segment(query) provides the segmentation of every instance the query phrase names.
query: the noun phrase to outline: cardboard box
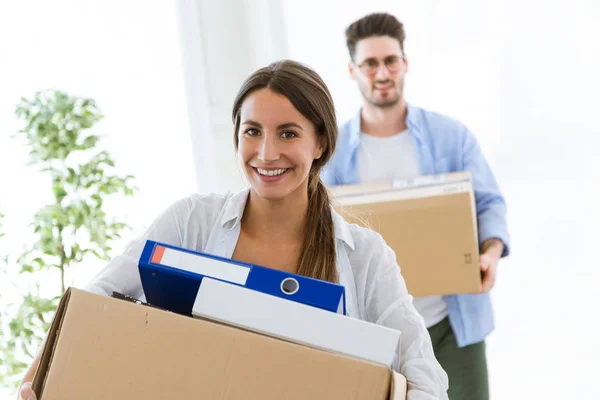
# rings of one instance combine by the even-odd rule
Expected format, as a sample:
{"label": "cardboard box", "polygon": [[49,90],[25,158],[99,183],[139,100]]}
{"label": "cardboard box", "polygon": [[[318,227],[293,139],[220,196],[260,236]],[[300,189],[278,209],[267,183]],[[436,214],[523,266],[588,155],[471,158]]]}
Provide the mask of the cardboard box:
{"label": "cardboard box", "polygon": [[472,180],[470,172],[459,172],[448,174],[428,176],[412,179],[360,185],[339,186],[330,188],[335,203],[339,205],[338,210],[347,221],[368,227],[380,233],[388,244],[395,252],[410,294],[417,296],[442,295],[480,292],[482,286],[479,259],[478,235],[475,202]]}
{"label": "cardboard box", "polygon": [[119,299],[100,296],[70,288],[61,301],[49,333],[38,370],[34,378],[33,387],[40,400],[103,399],[141,399],[148,400],[188,398],[233,400],[378,399],[398,400],[406,398],[406,380],[400,375],[381,365],[330,353],[213,322],[191,318]]}
{"label": "cardboard box", "polygon": [[193,315],[213,320],[311,347],[370,361],[392,368],[397,353],[401,337],[400,331],[372,323],[270,295],[225,282],[205,277],[200,286],[192,312]]}

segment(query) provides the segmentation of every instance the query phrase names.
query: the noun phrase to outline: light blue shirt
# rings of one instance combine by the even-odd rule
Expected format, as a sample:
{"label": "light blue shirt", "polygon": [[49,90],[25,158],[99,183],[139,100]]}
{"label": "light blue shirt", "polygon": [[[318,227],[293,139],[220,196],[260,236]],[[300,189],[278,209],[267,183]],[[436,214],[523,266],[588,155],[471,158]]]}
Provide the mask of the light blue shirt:
{"label": "light blue shirt", "polygon": [[[474,136],[462,123],[445,116],[408,105],[408,109],[406,121],[409,132],[414,138],[416,144],[421,174],[426,175],[468,170],[472,173],[475,192],[479,238],[480,243],[492,238],[500,239],[504,244],[503,257],[509,255],[509,237],[506,224],[506,205],[492,172],[483,155]],[[489,293],[473,295],[454,295],[444,296],[447,305],[450,322],[460,347],[483,341],[494,328],[493,311]],[[329,186],[360,183],[356,155],[360,144],[361,114],[360,109],[355,117],[341,126],[335,152],[332,158],[322,171],[321,177],[324,183]]]}

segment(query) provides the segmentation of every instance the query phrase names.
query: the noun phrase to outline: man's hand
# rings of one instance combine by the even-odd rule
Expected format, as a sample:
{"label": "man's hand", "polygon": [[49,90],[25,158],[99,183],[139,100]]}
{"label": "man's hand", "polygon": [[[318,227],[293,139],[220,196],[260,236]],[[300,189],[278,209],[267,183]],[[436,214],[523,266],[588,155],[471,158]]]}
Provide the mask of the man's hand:
{"label": "man's hand", "polygon": [[497,266],[502,254],[504,247],[503,243],[497,239],[489,239],[482,244],[480,258],[480,266],[482,273],[482,293],[490,291],[493,287],[495,283],[496,277]]}

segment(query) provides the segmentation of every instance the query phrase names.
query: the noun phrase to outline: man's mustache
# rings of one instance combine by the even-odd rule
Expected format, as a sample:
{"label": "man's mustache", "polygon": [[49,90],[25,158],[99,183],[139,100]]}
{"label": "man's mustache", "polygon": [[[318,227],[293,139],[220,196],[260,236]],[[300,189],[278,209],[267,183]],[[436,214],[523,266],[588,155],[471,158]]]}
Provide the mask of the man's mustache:
{"label": "man's mustache", "polygon": [[382,85],[380,86],[386,85],[390,85],[388,84],[394,85],[394,82],[391,80],[385,80],[381,81],[375,81],[373,85],[376,86]]}

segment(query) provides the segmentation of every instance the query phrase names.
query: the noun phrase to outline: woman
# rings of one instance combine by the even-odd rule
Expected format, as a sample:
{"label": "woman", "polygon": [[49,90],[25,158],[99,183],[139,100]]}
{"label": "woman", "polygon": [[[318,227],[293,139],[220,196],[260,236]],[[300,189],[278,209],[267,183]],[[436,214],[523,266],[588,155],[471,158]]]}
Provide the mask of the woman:
{"label": "woman", "polygon": [[[251,187],[237,194],[217,195],[194,195],[176,202],[154,221],[147,231],[109,264],[87,287],[89,291],[106,295],[116,291],[139,298],[144,298],[137,265],[145,241],[149,239],[343,284],[346,288],[347,311],[350,316],[385,325],[402,331],[399,359],[399,371],[408,379],[409,399],[446,398],[447,377],[434,356],[429,336],[422,320],[413,307],[393,252],[377,233],[346,222],[332,210],[327,192],[319,177],[319,172],[334,152],[337,135],[336,117],[332,98],[325,84],[312,69],[292,61],[281,61],[259,70],[247,79],[236,97],[233,108],[234,141],[240,163]],[[37,364],[37,360],[24,377],[21,395],[24,400],[32,395],[30,384]]]}

